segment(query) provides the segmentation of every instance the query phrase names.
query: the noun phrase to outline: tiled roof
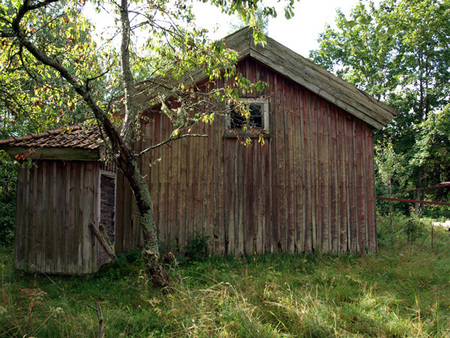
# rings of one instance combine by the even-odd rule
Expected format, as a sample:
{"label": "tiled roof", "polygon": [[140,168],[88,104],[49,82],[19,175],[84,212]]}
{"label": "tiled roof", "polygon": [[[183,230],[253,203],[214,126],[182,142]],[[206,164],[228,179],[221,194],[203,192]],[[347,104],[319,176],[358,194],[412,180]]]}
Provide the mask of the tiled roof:
{"label": "tiled roof", "polygon": [[35,134],[31,134],[20,137],[15,137],[8,139],[0,140],[0,148],[11,147],[47,148],[63,148],[86,149],[91,150],[98,149],[101,142],[101,139],[97,128],[90,128],[75,126],[71,127],[64,127],[57,129]]}

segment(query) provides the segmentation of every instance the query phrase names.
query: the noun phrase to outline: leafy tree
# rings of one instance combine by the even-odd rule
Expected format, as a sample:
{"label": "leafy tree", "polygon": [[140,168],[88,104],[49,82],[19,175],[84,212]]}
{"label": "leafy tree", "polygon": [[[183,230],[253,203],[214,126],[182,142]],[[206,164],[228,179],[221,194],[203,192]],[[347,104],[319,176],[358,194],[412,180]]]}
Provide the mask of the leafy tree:
{"label": "leafy tree", "polygon": [[[433,130],[436,121],[442,121],[441,117],[447,114],[443,108],[450,103],[450,47],[450,2],[434,0],[383,0],[378,7],[372,2],[360,1],[347,18],[342,12],[338,12],[336,20],[337,28],[326,27],[325,31],[319,36],[320,48],[311,52],[312,59],[358,87],[395,108],[399,113],[395,120],[375,136],[384,143],[391,138],[396,154],[406,156],[411,187],[420,187],[440,183],[442,178],[448,175],[448,166],[449,162],[447,141],[430,143],[431,139],[428,135],[437,135]],[[445,130],[442,135],[448,135],[450,130]],[[448,128],[447,124],[440,127]]]}
{"label": "leafy tree", "polygon": [[[376,169],[378,173],[378,179],[381,180],[384,189],[379,189],[378,193],[382,193],[383,194],[387,192],[391,198],[393,192],[392,188],[394,185],[398,187],[404,187],[407,179],[408,178],[405,172],[404,159],[405,156],[396,154],[392,143],[389,139],[386,144],[381,144],[375,145],[375,154],[376,152],[375,161]],[[392,212],[393,210],[392,203],[389,204],[390,223],[394,232],[394,228],[392,218]]]}
{"label": "leafy tree", "polygon": [[[119,26],[117,34],[121,37],[120,50],[116,51],[111,43],[100,48],[83,38],[90,26],[80,13],[80,1],[36,0],[8,0],[0,9],[0,36],[9,49],[6,60],[17,63],[25,72],[33,68],[33,74],[26,74],[33,79],[29,86],[35,85],[38,92],[55,85],[44,80],[55,78],[47,74],[58,74],[64,84],[72,88],[57,99],[64,100],[77,104],[79,99],[83,101],[89,115],[79,116],[83,119],[93,118],[109,141],[112,158],[129,182],[137,203],[146,246],[144,255],[149,273],[155,284],[164,285],[168,283],[167,276],[160,263],[159,250],[153,213],[153,202],[148,188],[138,166],[138,157],[154,147],[147,148],[137,155],[132,148],[133,141],[138,135],[141,107],[135,101],[136,77],[150,74],[150,78],[139,86],[155,88],[148,104],[153,105],[160,104],[162,113],[167,114],[174,124],[174,132],[164,143],[191,136],[189,126],[200,121],[211,121],[214,116],[214,104],[218,102],[238,102],[238,88],[249,90],[255,86],[236,73],[237,54],[225,48],[223,41],[211,42],[206,37],[206,31],[195,27],[194,16],[189,2],[160,0],[148,1],[122,1],[115,3],[95,1],[98,10],[107,9],[114,17]],[[224,77],[227,84],[222,88],[198,95],[183,77],[185,73],[198,68],[213,81]],[[249,18],[253,16],[261,2],[257,0],[210,0],[211,4],[220,7],[225,14],[237,14]],[[117,127],[113,118],[117,112],[112,98],[122,93],[122,125]],[[142,44],[132,39],[137,28],[144,30],[146,39]],[[165,104],[167,92],[178,103],[176,108]],[[254,29],[255,41],[260,41],[265,38],[259,29]],[[277,15],[274,8],[263,7],[264,15]],[[204,112],[191,116],[192,108],[204,106]],[[5,97],[14,93],[14,87],[12,83],[5,90]],[[285,9],[287,13],[292,13],[293,0],[289,0]],[[25,105],[22,114],[30,113],[29,105]],[[16,102],[23,102],[22,98],[17,95]],[[41,83],[32,78],[37,74]],[[69,96],[76,91],[77,98]],[[149,70],[148,74],[143,70],[145,66]],[[44,104],[52,102],[47,98]]]}
{"label": "leafy tree", "polygon": [[[62,124],[75,123],[83,120],[86,109],[85,105],[81,104],[79,99],[73,98],[74,91],[59,75],[56,71],[45,67],[30,55],[19,48],[15,42],[2,34],[0,41],[1,48],[0,59],[0,136],[4,138],[26,134],[32,132],[39,132]],[[33,43],[58,58],[58,50],[64,50],[66,59],[70,60],[69,69],[74,70],[78,66],[86,66],[85,62],[80,64],[81,59],[87,57],[83,54],[95,48],[95,43],[90,39],[88,22],[81,17],[75,16],[74,9],[68,10],[61,4],[56,3],[51,14],[43,9],[39,10],[25,29],[33,32]],[[3,14],[8,17],[14,17],[14,4],[8,0],[1,9]],[[5,27],[5,21],[1,20],[0,27]]]}

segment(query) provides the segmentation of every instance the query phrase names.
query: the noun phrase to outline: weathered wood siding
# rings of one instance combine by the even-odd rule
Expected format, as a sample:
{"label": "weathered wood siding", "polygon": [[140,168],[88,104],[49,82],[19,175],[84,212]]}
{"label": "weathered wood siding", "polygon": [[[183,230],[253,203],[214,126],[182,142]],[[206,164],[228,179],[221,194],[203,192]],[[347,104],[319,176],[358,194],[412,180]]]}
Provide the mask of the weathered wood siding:
{"label": "weathered wood siding", "polygon": [[[265,95],[269,100],[270,136],[263,145],[244,146],[236,138],[224,137],[224,118],[217,118],[212,126],[204,124],[197,127],[196,133],[208,134],[209,138],[188,138],[155,150],[142,158],[141,164],[143,175],[147,178],[155,204],[156,221],[161,242],[183,247],[198,232],[210,238],[210,252],[215,253],[249,254],[268,252],[295,252],[313,251],[354,252],[377,251],[376,233],[372,127],[276,72],[248,58],[240,63],[240,69],[249,79],[266,81],[270,87],[254,96]],[[119,174],[117,203],[118,207],[116,249],[120,251],[137,247],[141,240],[133,198],[129,188]],[[164,116],[157,114],[143,125],[144,137],[137,146],[141,148],[162,141],[172,130],[169,120]],[[149,167],[157,158],[162,160]]]}
{"label": "weathered wood siding", "polygon": [[[99,219],[99,229],[105,238],[110,246],[114,246],[115,240],[115,233],[116,195],[115,197],[116,188],[115,175],[113,175],[109,172],[100,171],[100,178]],[[102,245],[98,245],[98,265],[101,266],[109,262],[111,258],[106,249]]]}
{"label": "weathered wood siding", "polygon": [[18,179],[15,234],[15,268],[57,274],[85,274],[97,271],[97,243],[89,228],[89,223],[97,219],[99,166],[99,162],[37,160],[31,170],[19,169]]}

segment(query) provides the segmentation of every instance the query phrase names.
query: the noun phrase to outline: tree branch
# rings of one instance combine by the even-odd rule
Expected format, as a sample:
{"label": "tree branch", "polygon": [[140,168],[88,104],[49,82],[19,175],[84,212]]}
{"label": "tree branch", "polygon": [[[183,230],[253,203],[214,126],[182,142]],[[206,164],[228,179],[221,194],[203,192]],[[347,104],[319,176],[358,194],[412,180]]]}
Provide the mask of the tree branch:
{"label": "tree branch", "polygon": [[149,147],[141,151],[138,155],[138,157],[139,157],[150,151],[163,146],[170,143],[170,142],[181,139],[191,137],[208,137],[208,135],[202,134],[181,134],[183,135],[172,136],[165,140],[159,143]]}

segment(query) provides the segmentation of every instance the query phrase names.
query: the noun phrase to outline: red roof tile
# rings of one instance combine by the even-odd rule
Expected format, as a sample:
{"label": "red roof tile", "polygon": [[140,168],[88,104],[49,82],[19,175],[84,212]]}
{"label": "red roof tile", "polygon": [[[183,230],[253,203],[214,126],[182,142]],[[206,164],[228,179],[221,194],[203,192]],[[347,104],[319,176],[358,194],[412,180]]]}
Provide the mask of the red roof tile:
{"label": "red roof tile", "polygon": [[72,127],[64,127],[57,129],[35,134],[31,134],[20,137],[15,137],[8,139],[0,140],[0,148],[11,147],[47,148],[65,148],[88,149],[92,150],[100,147],[101,139],[97,128],[82,128],[78,126],[74,126]]}

